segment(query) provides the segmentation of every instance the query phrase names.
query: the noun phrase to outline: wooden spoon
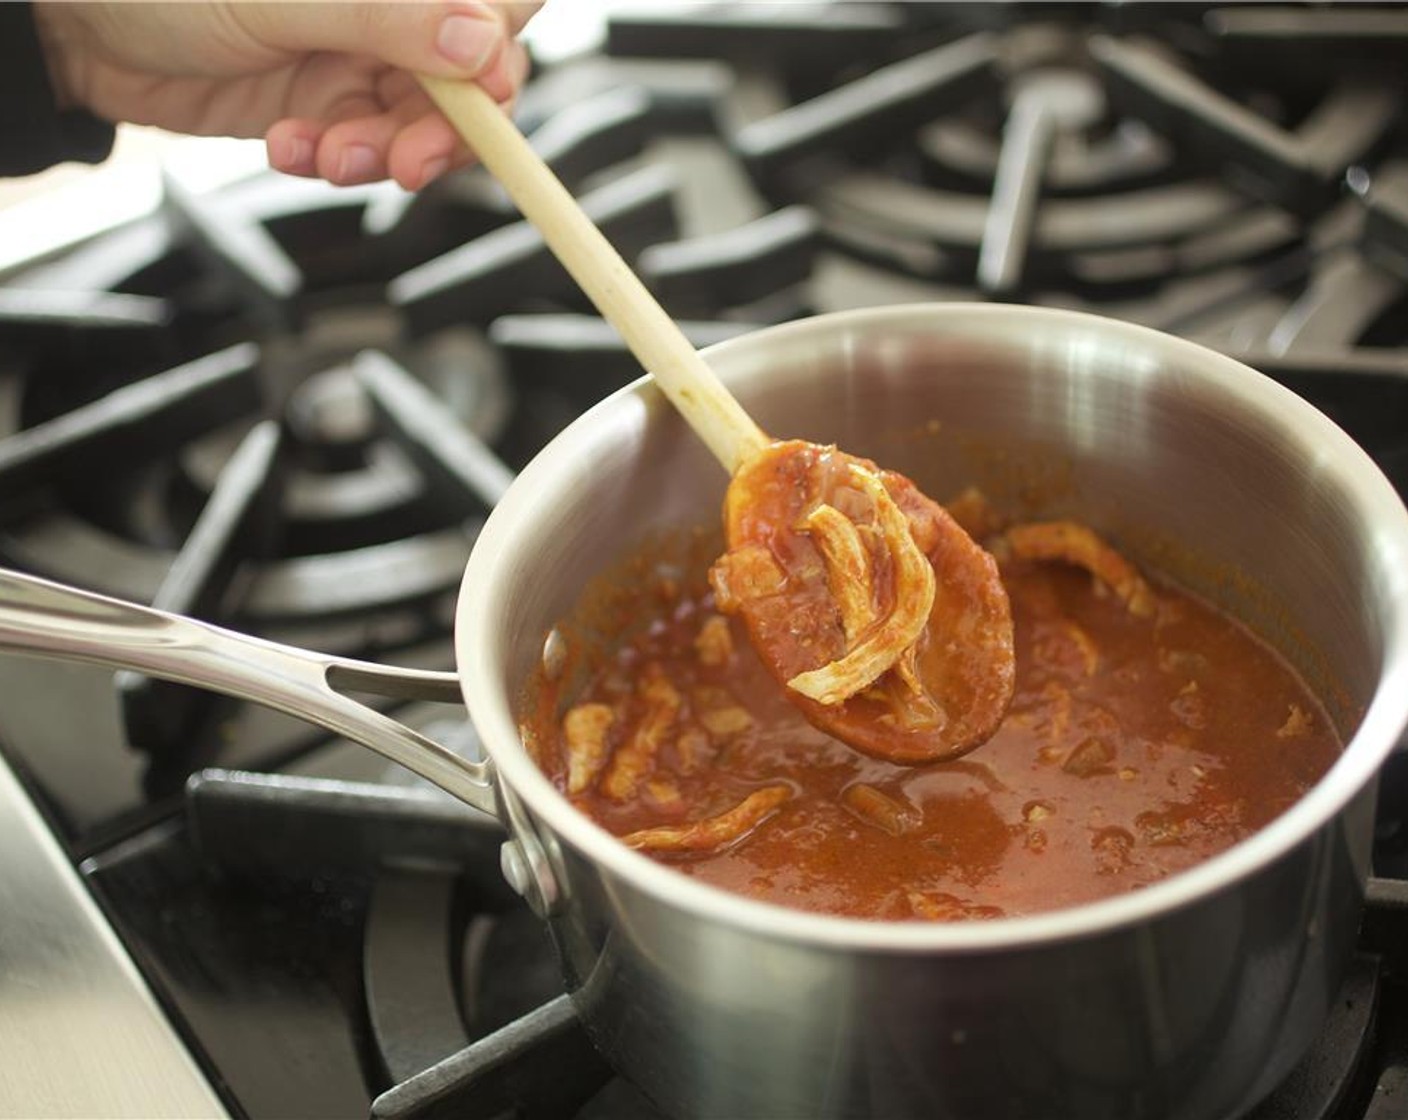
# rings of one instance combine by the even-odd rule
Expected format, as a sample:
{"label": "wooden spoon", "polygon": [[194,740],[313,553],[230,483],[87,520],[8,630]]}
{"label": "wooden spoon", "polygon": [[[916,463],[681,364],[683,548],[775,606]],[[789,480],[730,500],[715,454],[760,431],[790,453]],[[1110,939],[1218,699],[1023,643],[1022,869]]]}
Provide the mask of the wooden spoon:
{"label": "wooden spoon", "polygon": [[741,614],[756,651],[809,721],[859,750],[892,761],[915,763],[953,757],[982,743],[998,728],[1015,686],[1010,608],[994,562],[945,511],[905,478],[833,448],[796,440],[775,442],[751,419],[500,107],[478,85],[422,76],[425,89],[667,396],[732,477],[724,506],[728,551],[710,573],[721,610]]}

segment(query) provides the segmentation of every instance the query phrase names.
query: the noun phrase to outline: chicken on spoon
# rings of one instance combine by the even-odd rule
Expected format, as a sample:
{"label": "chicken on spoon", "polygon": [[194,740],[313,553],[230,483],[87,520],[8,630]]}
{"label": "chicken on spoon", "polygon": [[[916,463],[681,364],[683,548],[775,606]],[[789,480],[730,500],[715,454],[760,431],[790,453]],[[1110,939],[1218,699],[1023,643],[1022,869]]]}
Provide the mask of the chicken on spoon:
{"label": "chicken on spoon", "polygon": [[724,512],[729,550],[716,567],[715,584],[722,609],[741,614],[760,657],[809,720],[859,750],[894,761],[915,763],[951,757],[979,745],[995,731],[1012,695],[1014,675],[1010,609],[993,560],[938,506],[906,478],[834,449],[802,441],[771,441],[693,350],[692,346],[499,107],[475,85],[423,76],[424,87],[542,235],[544,240],[732,477]]}
{"label": "chicken on spoon", "polygon": [[724,508],[728,550],[710,571],[719,609],[740,615],[761,658],[808,720],[860,751],[896,762],[917,763],[953,757],[981,744],[997,730],[1012,696],[1015,681],[1011,611],[994,559],[974,542],[942,507],[928,498],[907,478],[830,447],[795,440],[774,443],[744,462],[730,484]]}

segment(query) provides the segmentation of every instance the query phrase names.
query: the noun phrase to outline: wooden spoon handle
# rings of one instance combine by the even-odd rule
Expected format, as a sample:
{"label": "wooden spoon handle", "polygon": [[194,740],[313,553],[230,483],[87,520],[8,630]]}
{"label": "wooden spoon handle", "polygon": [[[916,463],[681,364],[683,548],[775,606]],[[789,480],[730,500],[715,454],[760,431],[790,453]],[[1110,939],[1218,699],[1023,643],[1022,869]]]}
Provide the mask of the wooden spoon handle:
{"label": "wooden spoon handle", "polygon": [[600,312],[617,329],[636,358],[650,372],[675,407],[732,476],[741,462],[770,443],[769,439],[696,352],[692,345],[505,113],[478,84],[423,75],[418,80],[519,208]]}

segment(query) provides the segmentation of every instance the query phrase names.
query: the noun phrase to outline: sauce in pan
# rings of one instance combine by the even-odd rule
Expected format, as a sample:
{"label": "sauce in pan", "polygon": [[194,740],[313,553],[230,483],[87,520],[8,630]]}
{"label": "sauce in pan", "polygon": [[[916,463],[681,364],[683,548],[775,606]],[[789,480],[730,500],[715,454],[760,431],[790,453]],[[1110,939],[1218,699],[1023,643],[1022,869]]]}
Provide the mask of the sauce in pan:
{"label": "sauce in pan", "polygon": [[860,755],[803,720],[752,651],[741,624],[718,613],[700,575],[693,591],[641,585],[636,608],[653,610],[653,624],[620,645],[577,693],[564,696],[562,681],[538,680],[525,732],[542,766],[578,808],[625,842],[693,877],[751,897],[797,908],[878,919],[956,920],[1019,915],[1078,904],[1152,883],[1210,857],[1263,827],[1307,791],[1331,766],[1342,746],[1322,707],[1283,660],[1239,624],[1168,584],[1152,586],[1095,536],[1073,525],[1016,527],[997,546],[1015,629],[1016,687],[1011,707],[995,736],[963,759],[911,767]]}

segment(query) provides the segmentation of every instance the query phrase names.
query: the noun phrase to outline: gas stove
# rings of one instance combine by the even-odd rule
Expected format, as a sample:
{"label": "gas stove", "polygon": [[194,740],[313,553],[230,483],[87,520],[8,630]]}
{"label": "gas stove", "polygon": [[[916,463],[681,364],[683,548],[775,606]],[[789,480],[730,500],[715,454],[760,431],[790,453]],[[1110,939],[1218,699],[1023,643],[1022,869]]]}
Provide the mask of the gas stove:
{"label": "gas stove", "polygon": [[[806,314],[896,302],[990,299],[1085,309],[1171,331],[1221,349],[1292,387],[1345,426],[1403,492],[1408,488],[1408,12],[1379,6],[800,4],[668,7],[611,15],[602,44],[539,69],[518,110],[536,145],[699,346]],[[639,371],[488,177],[467,170],[412,196],[386,185],[340,189],[259,173],[209,191],[167,174],[157,209],[76,244],[58,243],[5,272],[0,288],[0,563],[316,650],[449,670],[455,589],[479,527],[518,469],[570,420]],[[498,826],[360,748],[268,711],[138,675],[6,658],[0,676],[0,787],[11,832],[0,852],[0,898],[28,899],[13,852],[44,865],[119,998],[89,1008],[113,1016],[75,1055],[112,1079],[155,1077],[128,1111],[272,1116],[644,1118],[659,1114],[592,1051],[564,995],[545,931],[500,877]],[[1255,1119],[1396,1117],[1408,1109],[1408,768],[1394,758],[1382,778],[1375,863],[1359,957],[1321,1040]],[[0,999],[4,1045],[69,1029],[45,1008],[79,988],[59,971],[24,1004]],[[480,746],[458,708],[401,704],[396,717],[471,757]],[[0,1075],[0,1110],[83,1111],[60,1085],[12,1097]],[[34,954],[47,910],[7,907]],[[134,1064],[124,1045],[141,1032],[158,1065]]]}

